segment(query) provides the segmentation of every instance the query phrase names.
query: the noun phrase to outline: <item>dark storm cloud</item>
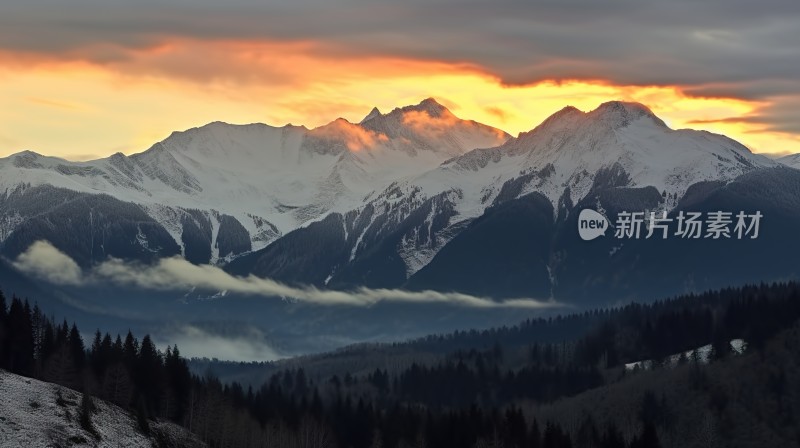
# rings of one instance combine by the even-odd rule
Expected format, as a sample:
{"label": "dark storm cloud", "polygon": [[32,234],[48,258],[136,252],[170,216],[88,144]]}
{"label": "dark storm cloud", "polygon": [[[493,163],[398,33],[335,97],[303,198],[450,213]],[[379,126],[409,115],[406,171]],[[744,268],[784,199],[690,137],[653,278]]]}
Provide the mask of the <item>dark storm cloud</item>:
{"label": "dark storm cloud", "polygon": [[510,84],[524,84],[546,79],[602,79],[628,85],[680,85],[692,94],[760,98],[796,93],[800,82],[800,2],[793,0],[746,1],[742,0],[672,1],[627,0],[599,2],[595,0],[525,1],[377,1],[309,0],[274,2],[239,0],[223,2],[178,0],[167,4],[147,0],[134,3],[117,0],[80,0],[68,3],[50,0],[12,1],[0,5],[0,48],[64,57],[81,58],[101,63],[130,57],[130,49],[147,48],[172,37],[206,40],[239,39],[318,42],[327,56],[338,55],[349,57],[383,55],[472,64]]}
{"label": "dark storm cloud", "polygon": [[762,98],[770,97],[788,93],[797,93],[800,89],[798,81],[790,78],[784,79],[772,79],[766,78],[734,83],[712,83],[689,86],[684,88],[684,92],[692,96],[705,97],[736,97],[749,100],[756,100]]}

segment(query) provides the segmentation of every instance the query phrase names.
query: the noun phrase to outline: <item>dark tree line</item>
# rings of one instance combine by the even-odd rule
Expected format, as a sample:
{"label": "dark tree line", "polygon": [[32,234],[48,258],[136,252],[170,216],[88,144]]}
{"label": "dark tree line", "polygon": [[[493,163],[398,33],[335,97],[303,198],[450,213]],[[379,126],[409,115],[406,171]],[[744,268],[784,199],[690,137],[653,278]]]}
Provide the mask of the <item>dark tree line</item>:
{"label": "dark tree line", "polygon": [[610,311],[607,319],[575,343],[575,362],[579,365],[601,365],[609,368],[622,363],[648,359],[658,360],[712,343],[715,359],[724,358],[731,350],[729,342],[734,339],[744,339],[752,348],[763,349],[765,342],[800,319],[800,286],[795,283],[789,283],[725,289],[698,294],[693,294],[650,304],[632,304]]}
{"label": "dark tree line", "polygon": [[[760,346],[767,339],[800,316],[800,292],[796,282],[776,284],[739,287],[686,295],[650,303],[633,303],[619,307],[601,308],[563,315],[528,319],[516,325],[480,330],[457,331],[448,334],[432,335],[406,342],[392,343],[392,347],[449,354],[457,351],[482,350],[498,346],[507,351],[516,348],[537,345],[544,351],[548,345],[555,347],[552,356],[561,356],[564,348],[558,347],[566,343],[568,351],[578,350],[578,364],[592,364],[603,359],[610,365],[651,357],[656,359],[707,344],[715,340],[741,338]],[[350,352],[369,352],[370,344],[351,347]],[[603,348],[612,346],[616,339],[616,349],[604,353]],[[581,347],[575,346],[581,340]]]}
{"label": "dark tree line", "polygon": [[[598,387],[604,383],[601,374],[596,368],[568,366],[527,366],[518,370],[501,370],[497,367],[486,366],[480,359],[474,365],[470,365],[462,360],[455,364],[450,362],[432,367],[413,365],[397,377],[395,390],[401,399],[424,403],[434,407],[467,406],[472,403],[479,403],[485,405],[500,405],[526,399],[537,401],[549,401],[565,396],[570,396],[591,388]],[[369,378],[379,386],[380,392],[389,389],[380,382],[376,382],[376,378],[386,377],[387,373],[378,371]]]}
{"label": "dark tree line", "polygon": [[[459,333],[448,338],[473,341],[478,348],[453,351],[433,365],[415,364],[397,371],[378,368],[365,375],[345,373],[314,381],[302,368],[278,372],[257,389],[235,383],[225,384],[212,376],[193,376],[176,346],[159,352],[149,335],[140,340],[130,333],[124,337],[96,332],[87,345],[75,325],[47,318],[38,307],[14,296],[9,303],[0,291],[0,368],[77,389],[127,409],[136,417],[141,431],[147,431],[151,419],[169,420],[189,429],[213,447],[339,447],[343,448],[402,447],[568,447],[579,446],[641,448],[659,447],[659,428],[667,427],[670,417],[662,400],[645,395],[638,417],[639,432],[623,434],[612,421],[599,424],[588,418],[577,428],[566,428],[553,421],[537,421],[527,404],[546,403],[623,380],[612,374],[622,362],[658,358],[711,343],[718,359],[726,358],[728,340],[741,337],[757,349],[800,318],[800,287],[794,283],[723,290],[659,302],[577,314],[570,317],[525,322],[520,326],[481,333]],[[557,342],[532,338],[531,328],[562,328],[565,321],[584,332],[576,340]],[[521,364],[511,364],[504,358],[505,342],[527,347],[528,355]],[[781,379],[776,375],[775,388],[780,391]],[[724,395],[713,404],[724,407]],[[442,343],[430,338],[421,343]],[[699,369],[698,384],[702,384],[703,374]]]}
{"label": "dark tree line", "polygon": [[98,331],[89,347],[85,347],[83,339],[76,325],[70,325],[65,321],[59,324],[46,317],[37,306],[31,308],[28,301],[13,297],[7,309],[5,295],[0,290],[0,367],[17,374],[33,377],[82,391],[125,408],[136,410],[145,417],[162,418],[180,422],[187,414],[192,378],[186,363],[175,346],[161,353],[148,335],[140,341],[129,332],[124,339],[120,336],[103,335]]}

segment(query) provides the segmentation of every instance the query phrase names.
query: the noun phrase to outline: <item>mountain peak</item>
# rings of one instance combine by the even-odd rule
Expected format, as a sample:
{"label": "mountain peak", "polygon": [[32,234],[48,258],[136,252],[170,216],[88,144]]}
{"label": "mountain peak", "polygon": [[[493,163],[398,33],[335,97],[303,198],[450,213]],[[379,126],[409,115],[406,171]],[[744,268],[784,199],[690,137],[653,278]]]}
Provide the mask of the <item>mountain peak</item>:
{"label": "mountain peak", "polygon": [[22,168],[37,168],[42,167],[40,163],[45,156],[30,150],[24,150],[10,156],[6,158],[11,160],[14,166]]}
{"label": "mountain peak", "polygon": [[643,104],[638,102],[617,100],[612,100],[600,104],[596,110],[608,111],[612,111],[625,110],[629,112],[636,112],[643,113],[652,114],[652,112],[648,107]]}
{"label": "mountain peak", "polygon": [[533,129],[532,130],[519,133],[517,139],[524,139],[534,134],[538,131],[555,126],[559,127],[572,126],[572,122],[577,119],[580,119],[586,115],[574,106],[567,106],[551,115]]}
{"label": "mountain peak", "polygon": [[542,124],[541,126],[544,126],[549,123],[565,119],[571,116],[582,116],[585,114],[574,106],[567,106],[549,116]]}
{"label": "mountain peak", "polygon": [[26,149],[14,154],[11,155],[13,156],[26,157],[33,158],[39,158],[44,157],[43,155],[34,151]]}
{"label": "mountain peak", "polygon": [[369,113],[369,114],[362,119],[360,123],[362,124],[374,118],[382,116],[382,114],[378,108],[377,107],[373,107],[373,108]]}
{"label": "mountain peak", "polygon": [[430,97],[425,99],[418,104],[413,106],[408,106],[401,109],[405,112],[411,111],[422,112],[426,112],[429,116],[433,118],[437,118],[441,116],[446,113],[450,113],[448,109],[433,98]]}
{"label": "mountain peak", "polygon": [[624,127],[628,125],[633,121],[643,117],[648,117],[661,126],[667,127],[663,121],[656,116],[647,106],[637,102],[629,102],[616,100],[603,103],[594,110],[586,115],[609,123],[614,127]]}

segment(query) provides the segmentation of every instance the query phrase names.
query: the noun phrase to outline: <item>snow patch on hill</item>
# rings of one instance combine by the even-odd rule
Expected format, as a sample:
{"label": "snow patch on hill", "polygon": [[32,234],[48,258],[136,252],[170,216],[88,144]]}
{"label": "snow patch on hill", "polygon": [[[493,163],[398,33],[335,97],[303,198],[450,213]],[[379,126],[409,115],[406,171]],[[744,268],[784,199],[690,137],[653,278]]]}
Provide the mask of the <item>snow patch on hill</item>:
{"label": "snow patch on hill", "polygon": [[[710,361],[712,352],[712,345],[709,344],[693,350],[689,350],[685,352],[671,355],[665,359],[665,365],[669,367],[675,367],[680,363],[682,358],[687,362],[692,362],[695,357],[702,364],[706,364]],[[654,360],[644,360],[625,364],[625,370],[648,369],[654,368]],[[737,354],[743,354],[747,347],[747,343],[741,339],[735,339],[730,341],[731,350]],[[695,356],[695,351],[697,352]]]}

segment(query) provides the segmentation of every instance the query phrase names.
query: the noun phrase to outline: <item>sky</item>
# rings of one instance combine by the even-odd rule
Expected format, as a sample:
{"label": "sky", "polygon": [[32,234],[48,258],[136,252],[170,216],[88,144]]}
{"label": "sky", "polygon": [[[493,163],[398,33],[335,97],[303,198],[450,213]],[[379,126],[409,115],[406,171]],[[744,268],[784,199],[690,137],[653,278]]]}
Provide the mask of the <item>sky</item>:
{"label": "sky", "polygon": [[800,152],[800,3],[795,0],[621,0],[600,2],[596,0],[523,1],[513,0],[324,0],[130,1],[114,0],[58,0],[4,0],[0,6],[0,157],[27,149],[76,161],[144,150],[173,132],[213,122],[322,125],[339,117],[358,123],[374,106],[385,112],[433,96],[460,117],[485,123],[515,134],[529,130],[567,104],[587,111],[608,100],[642,101],[672,127],[704,129],[729,135],[757,152],[780,154]]}

